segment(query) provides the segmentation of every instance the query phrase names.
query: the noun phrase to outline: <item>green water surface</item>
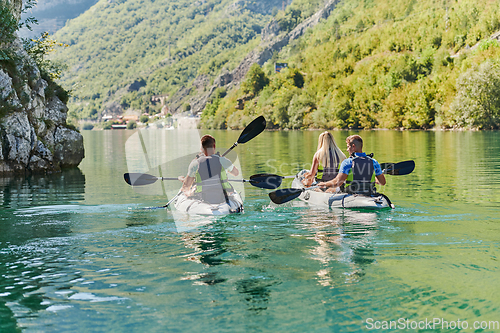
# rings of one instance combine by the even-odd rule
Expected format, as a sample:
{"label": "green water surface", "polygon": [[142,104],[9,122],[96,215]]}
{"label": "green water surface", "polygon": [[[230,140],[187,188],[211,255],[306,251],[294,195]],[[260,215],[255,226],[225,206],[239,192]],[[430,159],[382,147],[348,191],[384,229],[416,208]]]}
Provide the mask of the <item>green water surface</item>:
{"label": "green water surface", "polygon": [[[420,331],[500,331],[500,262],[500,134],[496,132],[402,132],[392,131],[332,132],[339,146],[345,151],[345,136],[356,133],[364,136],[366,152],[373,152],[379,162],[397,162],[411,159],[416,162],[415,172],[405,176],[387,176],[388,184],[378,190],[389,196],[397,208],[391,211],[364,212],[311,207],[296,201],[280,206],[271,204],[266,191],[244,184],[245,213],[207,220],[187,217],[169,209],[146,210],[141,208],[164,205],[181,184],[176,181],[159,182],[146,189],[135,189],[123,182],[123,174],[129,171],[130,156],[141,152],[142,145],[135,151],[125,143],[138,132],[125,131],[83,131],[86,157],[78,168],[51,175],[0,179],[0,332],[322,332],[399,331],[410,328]],[[247,179],[253,174],[265,172],[289,175],[309,166],[317,144],[318,131],[265,132],[251,141],[235,148],[243,175]],[[143,142],[149,154],[169,154],[181,143],[162,142],[176,134],[162,130],[143,131]],[[217,147],[222,151],[237,140],[240,131],[208,131],[217,138]],[[157,170],[165,177],[174,177],[188,166],[180,163],[175,168],[167,164]],[[159,146],[150,150],[151,141]]]}

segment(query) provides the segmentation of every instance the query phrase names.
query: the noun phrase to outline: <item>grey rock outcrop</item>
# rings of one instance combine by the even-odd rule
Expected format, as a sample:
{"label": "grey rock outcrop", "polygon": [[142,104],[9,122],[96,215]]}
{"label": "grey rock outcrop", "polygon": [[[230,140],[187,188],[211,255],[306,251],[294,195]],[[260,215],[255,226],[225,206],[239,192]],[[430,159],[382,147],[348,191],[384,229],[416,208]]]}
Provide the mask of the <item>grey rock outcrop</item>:
{"label": "grey rock outcrop", "polygon": [[[47,81],[42,78],[39,70],[34,62],[25,51],[20,40],[17,39],[9,45],[0,45],[0,47],[9,49],[16,54],[16,59],[12,61],[16,68],[0,68],[0,174],[35,172],[49,172],[58,171],[62,168],[78,166],[84,156],[83,138],[81,134],[67,125],[66,121],[68,108],[50,89]],[[15,8],[19,7],[17,0],[12,3]]]}

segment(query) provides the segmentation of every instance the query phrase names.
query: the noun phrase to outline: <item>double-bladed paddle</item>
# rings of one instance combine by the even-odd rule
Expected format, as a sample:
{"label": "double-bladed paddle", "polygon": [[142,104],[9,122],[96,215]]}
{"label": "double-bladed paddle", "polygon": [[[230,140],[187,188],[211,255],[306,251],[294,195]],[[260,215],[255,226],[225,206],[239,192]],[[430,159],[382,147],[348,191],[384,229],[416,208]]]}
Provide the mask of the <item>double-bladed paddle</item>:
{"label": "double-bladed paddle", "polygon": [[[257,174],[251,176],[249,180],[243,179],[228,179],[229,181],[240,182],[247,182],[256,187],[266,189],[275,189],[279,187],[283,178],[289,178],[294,176],[283,177],[278,175],[270,174]],[[134,186],[138,186],[149,185],[154,183],[159,180],[178,180],[178,178],[170,177],[157,177],[149,174],[139,173],[125,173],[124,176],[125,181],[130,185]]]}
{"label": "double-bladed paddle", "polygon": [[[222,156],[226,155],[239,144],[245,143],[249,141],[254,138],[262,132],[263,132],[266,126],[266,119],[262,116],[260,116],[255,119],[249,124],[245,128],[240,135],[238,139]],[[159,180],[176,180],[179,178],[161,177],[156,177],[148,174],[134,173],[125,173],[124,178],[127,183],[134,186],[139,185],[144,185],[151,184]],[[164,207],[168,207],[183,191],[179,191]],[[262,180],[253,182],[253,183],[258,184],[262,182]],[[248,180],[232,180],[237,181],[245,182]],[[252,180],[247,181],[252,183]]]}
{"label": "double-bladed paddle", "polygon": [[[222,156],[226,155],[239,144],[245,143],[256,137],[258,135],[265,129],[266,125],[266,119],[262,116],[260,116],[255,119],[249,124],[245,128],[240,135],[238,139]],[[136,186],[141,185],[146,185],[151,184],[159,180],[176,180],[179,178],[161,177],[156,177],[151,175],[139,173],[125,173],[124,176],[125,180],[128,184]],[[259,179],[259,183],[263,180]]]}
{"label": "double-bladed paddle", "polygon": [[[313,189],[318,188],[318,186],[313,186],[311,187],[298,189],[296,188],[290,188],[277,190],[268,194],[272,202],[278,204],[282,204],[290,201],[300,196],[302,192]],[[380,164],[384,174],[395,175],[404,175],[409,174],[413,171],[415,167],[415,162],[412,160],[396,163],[382,163]]]}

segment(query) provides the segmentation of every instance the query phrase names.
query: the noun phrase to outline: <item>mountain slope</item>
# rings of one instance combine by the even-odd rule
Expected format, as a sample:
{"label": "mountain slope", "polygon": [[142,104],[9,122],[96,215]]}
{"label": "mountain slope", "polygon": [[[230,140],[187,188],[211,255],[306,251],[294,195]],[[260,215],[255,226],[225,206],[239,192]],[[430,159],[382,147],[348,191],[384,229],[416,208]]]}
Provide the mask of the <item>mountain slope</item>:
{"label": "mountain slope", "polygon": [[[241,1],[225,0],[192,1],[184,0],[171,1],[163,0],[123,0],[113,1],[101,0],[87,12],[70,22],[55,35],[55,39],[70,45],[55,56],[55,61],[62,61],[69,66],[61,84],[72,91],[74,97],[69,104],[71,113],[79,118],[98,119],[104,113],[115,112],[120,113],[127,109],[134,109],[151,113],[158,112],[160,106],[151,106],[151,97],[155,95],[171,95],[181,91],[203,73],[201,85],[205,86],[224,70],[232,70],[249,51],[256,47],[263,27],[285,2],[279,0]],[[183,99],[194,93],[186,90]],[[316,7],[324,1],[311,1]],[[311,13],[316,9],[309,4]]]}
{"label": "mountain slope", "polygon": [[247,84],[208,105],[202,116],[202,125],[216,128],[239,127],[253,116],[263,114],[273,128],[420,128],[445,127],[500,128],[500,99],[496,97],[500,84],[500,47],[494,33],[500,29],[500,1],[449,0],[351,0],[340,2],[329,18],[307,32],[305,36],[287,45],[275,58],[281,62],[288,62],[289,69],[275,74],[271,62],[266,63],[262,69],[269,83],[252,91],[247,88],[260,74],[256,72],[246,78]]}

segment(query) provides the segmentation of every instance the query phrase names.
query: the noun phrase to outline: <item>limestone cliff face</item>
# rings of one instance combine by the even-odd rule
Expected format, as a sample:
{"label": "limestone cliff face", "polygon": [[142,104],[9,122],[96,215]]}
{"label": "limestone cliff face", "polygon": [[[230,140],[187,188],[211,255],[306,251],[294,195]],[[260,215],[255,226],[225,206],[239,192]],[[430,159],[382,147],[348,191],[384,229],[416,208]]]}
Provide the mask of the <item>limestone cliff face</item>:
{"label": "limestone cliff face", "polygon": [[[83,138],[80,133],[70,128],[66,123],[67,107],[51,90],[47,82],[41,78],[40,72],[36,65],[23,48],[21,40],[17,39],[8,45],[0,45],[3,48],[8,48],[15,53],[16,59],[8,64],[0,64],[0,174],[32,172],[47,172],[58,171],[62,168],[76,166],[80,163],[84,156]],[[21,1],[16,0],[11,2],[15,14],[19,19]]]}

